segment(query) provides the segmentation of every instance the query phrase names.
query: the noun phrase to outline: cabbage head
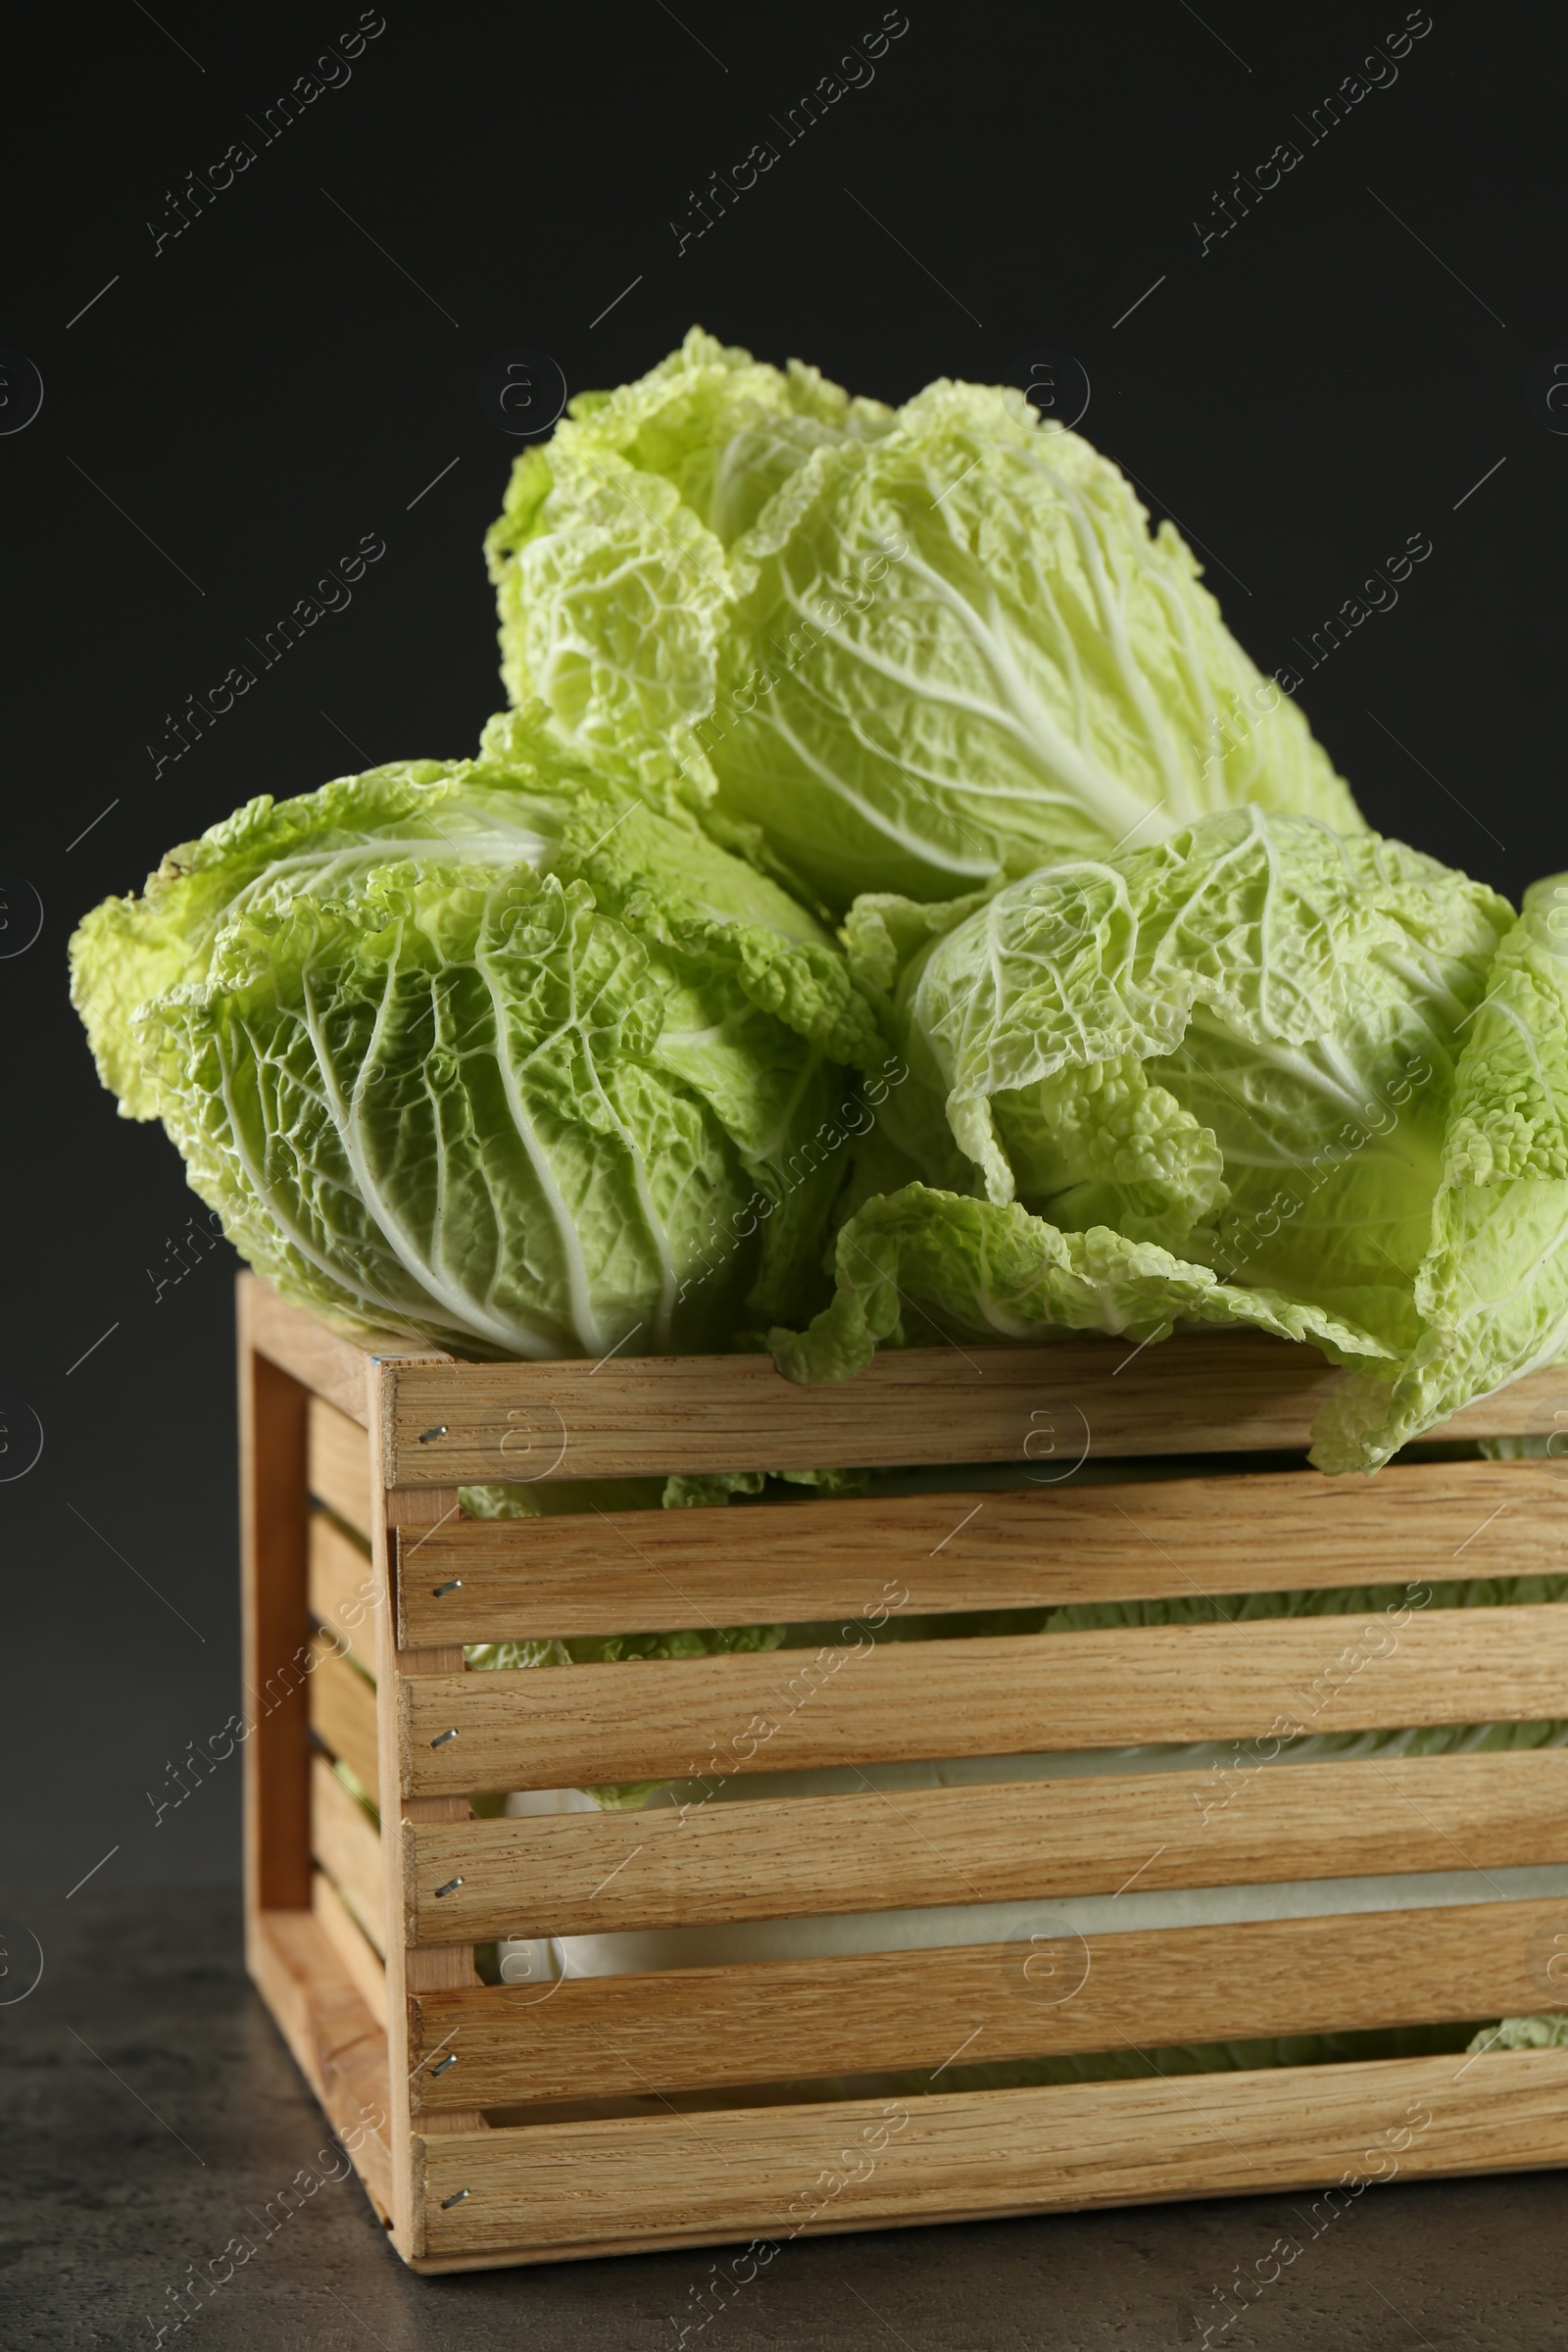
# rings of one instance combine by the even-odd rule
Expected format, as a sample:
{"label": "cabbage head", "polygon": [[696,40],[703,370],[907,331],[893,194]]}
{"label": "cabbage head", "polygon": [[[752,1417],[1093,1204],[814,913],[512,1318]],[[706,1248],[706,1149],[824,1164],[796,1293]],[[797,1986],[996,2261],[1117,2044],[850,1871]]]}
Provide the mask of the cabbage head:
{"label": "cabbage head", "polygon": [[1568,880],[1536,885],[1520,917],[1493,891],[1397,843],[1255,809],[1214,815],[1157,846],[1046,869],[965,907],[863,898],[846,926],[859,979],[879,999],[911,1073],[882,1113],[911,1180],[863,1204],[837,1236],[837,1298],[805,1336],[774,1335],[777,1358],[798,1379],[843,1378],[885,1341],[931,1341],[931,1325],[1015,1341],[1072,1328],[1157,1340],[1179,1324],[1245,1324],[1314,1345],[1353,1374],[1320,1415],[1313,1458],[1324,1470],[1369,1469],[1474,1397],[1568,1353]]}
{"label": "cabbage head", "polygon": [[676,782],[719,836],[768,861],[809,899],[839,912],[858,891],[946,900],[1054,859],[1152,844],[1211,811],[1251,802],[1359,830],[1354,803],[1294,703],[1258,671],[1229,632],[1190,552],[1168,520],[1154,534],[1129,482],[1082,437],[1042,420],[1017,391],[940,380],[898,410],[849,395],[798,362],[782,372],[693,329],[680,349],[637,383],[577,398],[552,439],[521,456],[486,548],[499,598],[504,679],[516,702],[542,699],[564,740],[624,754],[650,781]]}
{"label": "cabbage head", "polygon": [[190,1181],[247,1260],[288,1297],[358,1328],[423,1336],[462,1353],[531,1358],[730,1347],[812,1296],[841,1163],[829,1142],[803,1157],[801,1137],[838,1136],[847,1059],[862,1059],[876,1036],[835,945],[784,892],[712,843],[683,809],[658,810],[622,780],[553,749],[517,714],[492,723],[478,760],[388,765],[282,803],[265,795],[166,858],[141,897],[111,898],[86,917],[72,943],[73,990],[103,1077],[128,1117],[161,1119],[186,1159]]}

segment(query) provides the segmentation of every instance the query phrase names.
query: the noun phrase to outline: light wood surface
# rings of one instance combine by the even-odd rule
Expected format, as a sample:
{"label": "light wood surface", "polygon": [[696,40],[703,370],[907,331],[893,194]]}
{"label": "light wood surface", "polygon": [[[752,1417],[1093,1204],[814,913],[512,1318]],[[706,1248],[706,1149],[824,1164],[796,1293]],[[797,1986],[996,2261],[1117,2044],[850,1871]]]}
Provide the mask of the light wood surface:
{"label": "light wood surface", "polygon": [[387,2066],[387,2038],[311,1909],[258,1913],[252,1922],[249,1969],[301,2069],[335,2130],[346,2138],[358,2173],[380,2218],[390,2214],[394,2128]]}
{"label": "light wood surface", "polygon": [[[1069,2000],[1041,2000],[1022,1944],[678,1972],[564,1984],[544,2002],[476,1982],[473,1938],[1201,1885],[1568,1861],[1568,1753],[1547,1751],[1018,1784],[523,1820],[472,1820],[466,1791],[1166,1740],[1270,1738],[1284,1718],[1310,1730],[1568,1715],[1568,1614],[1542,1607],[1410,1615],[1390,1647],[1387,1616],[1262,1622],[479,1675],[463,1671],[466,1640],[802,1618],[813,1621],[1364,1582],[1412,1583],[1560,1568],[1565,1508],[1550,1465],[1400,1465],[1374,1483],[1293,1474],[1076,1488],[1054,1482],[1081,1455],[1296,1449],[1338,1377],[1311,1351],[1247,1335],[1193,1335],[1142,1352],[1111,1342],[895,1352],[843,1388],[798,1390],[760,1357],[475,1366],[407,1343],[346,1341],[245,1277],[240,1287],[246,1564],[248,1964],[334,2125],[367,2130],[356,2159],[397,2252],[420,2271],[1085,2204],[1308,2185],[1337,2176],[1426,2101],[1431,2115],[1397,2156],[1400,2176],[1568,2161],[1568,2051],[955,2096],[939,2083],[949,2064],[1159,2039],[1334,2029],[1541,2007],[1559,1907],[1534,1903],[1098,1936]],[[1025,1493],[477,1525],[457,1512],[460,1480],[1022,1459],[1044,1483]],[[486,2130],[486,2106],[737,2090],[774,2077],[906,2065],[936,2080],[858,2183],[820,2193],[884,2102],[836,2102]],[[1445,1436],[1548,1431],[1568,1408],[1568,1371],[1551,1371],[1466,1409]],[[309,1747],[309,1725],[378,1794],[383,1838]],[[379,1689],[308,1634],[312,1610],[353,1638]],[[1045,1962],[1070,1972],[1081,1948],[1069,1937]],[[308,1490],[343,1521],[309,1520]],[[384,1973],[355,1912],[386,1942]],[[393,1618],[393,1545],[406,1616]],[[461,1576],[456,1612],[433,1592]]]}
{"label": "light wood surface", "polygon": [[678,1777],[705,1770],[726,1773],[1278,1736],[1286,1721],[1312,1733],[1559,1717],[1568,1714],[1568,1609],[1536,1604],[1428,1612],[1394,1630],[1384,1614],[936,1641],[678,1659],[500,1670],[405,1680],[397,1692],[404,1788],[411,1794],[580,1786]]}
{"label": "light wood surface", "polygon": [[366,1430],[324,1398],[313,1396],[310,1405],[309,1486],[311,1494],[369,1544],[371,1527],[371,1504],[368,1444]]}
{"label": "light wood surface", "polygon": [[1493,1902],[1447,1908],[1075,1936],[1042,1910],[1034,1936],[983,1946],[881,1953],[563,1981],[550,1992],[504,1985],[422,1995],[413,2005],[410,2049],[457,2057],[440,2077],[416,2076],[416,2112],[718,2088],[750,2083],[929,2068],[940,2082],[960,2047],[964,2066],[1085,2052],[1494,2018],[1558,1998],[1545,1974],[1554,1935],[1568,1930],[1568,1901]]}
{"label": "light wood surface", "polygon": [[248,1271],[239,1276],[240,1291],[256,1348],[314,1394],[327,1398],[364,1425],[368,1417],[366,1350],[314,1316],[286,1303],[267,1283]]}
{"label": "light wood surface", "polygon": [[[1143,1349],[1096,1337],[1034,1348],[957,1347],[886,1351],[850,1383],[809,1389],[782,1378],[766,1355],[634,1358],[542,1364],[405,1363],[383,1376],[386,1478],[394,1486],[545,1478],[571,1479],[735,1470],[1030,1460],[1050,1475],[1088,1453],[1137,1455],[1305,1447],[1314,1413],[1342,1377],[1312,1348],[1249,1333],[1188,1334]],[[1465,1408],[1441,1434],[1475,1437],[1552,1429],[1554,1409],[1568,1410],[1568,1368],[1551,1368]]]}
{"label": "light wood surface", "polygon": [[[784,1798],[639,1811],[481,1820],[420,1827],[405,1834],[405,1901],[415,1939],[424,1943],[510,1935],[579,1934],[736,1920],[1117,1892],[1135,1883],[1141,1890],[1568,1861],[1568,1751],[1559,1750],[1287,1765],[1248,1774],[1227,1804],[1215,1775],[1168,1771],[909,1791]],[[458,1877],[464,1883],[444,1897],[434,1891]]]}
{"label": "light wood surface", "polygon": [[346,1764],[369,1792],[378,1788],[379,1769],[375,1688],[348,1658],[336,1654],[331,1643],[318,1634],[313,1637],[309,1649],[315,1664],[309,1679],[309,1717],[311,1730],[330,1752]]}
{"label": "light wood surface", "polygon": [[378,1830],[323,1758],[317,1754],[312,1765],[312,1849],[315,1860],[326,1872],[379,1955],[384,1951],[384,1882]]}
{"label": "light wood surface", "polygon": [[385,1964],[337,1887],[319,1868],[313,1875],[312,1913],[384,2035],[387,2022]]}
{"label": "light wood surface", "polygon": [[308,1705],[301,1665],[308,1630],[305,1481],[308,1393],[261,1349],[251,1320],[252,1293],[242,1288],[237,1318],[242,1577],[242,1678],[248,1733],[244,1747],[243,1786],[246,1913],[248,1922],[264,1910],[306,1907],[310,1900]]}
{"label": "light wood surface", "polygon": [[378,1602],[369,1544],[349,1536],[327,1512],[312,1508],[309,1525],[309,1603],[312,1616],[341,1640],[347,1640],[368,1668],[373,1668],[374,1648],[373,1630],[369,1621]]}
{"label": "light wood surface", "polygon": [[[423,2252],[423,2219],[412,2183],[410,2059],[407,2034],[408,1995],[428,1990],[478,1984],[471,1943],[455,1942],[438,1952],[413,1949],[405,1932],[402,1895],[403,1841],[414,1830],[460,1826],[469,1813],[466,1796],[439,1794],[402,1798],[395,1734],[396,1693],[405,1676],[436,1672],[461,1682],[465,1661],[459,1644],[412,1650],[398,1648],[393,1592],[395,1577],[390,1512],[416,1538],[419,1526],[438,1526],[457,1512],[456,1489],[427,1488],[415,1494],[390,1496],[384,1450],[386,1416],[383,1389],[395,1373],[385,1360],[373,1364],[368,1375],[372,1565],[381,1603],[374,1612],[379,1755],[378,1798],[385,1909],[389,2069],[394,2085],[393,2204],[398,2251],[408,2260]],[[439,2119],[448,2131],[482,2131],[484,2119],[476,2109],[464,2109]]]}
{"label": "light wood surface", "polygon": [[[1381,2172],[1395,2179],[1560,2165],[1568,2158],[1568,2049],[1487,2054],[1471,2063],[1450,2057],[963,2094],[651,2117],[416,2139],[416,2192],[426,2215],[426,2255],[441,2256],[625,2243],[635,2237],[783,2238],[794,2230],[1087,2207],[1137,2200],[1291,2190]],[[1304,2239],[1354,2198],[1348,2194],[1283,2224]]]}
{"label": "light wood surface", "polygon": [[370,1366],[380,1361],[414,1359],[446,1363],[457,1360],[448,1352],[425,1342],[385,1334],[351,1334],[332,1328],[315,1314],[286,1302],[268,1283],[247,1270],[237,1278],[256,1348],[313,1393],[326,1398],[363,1426],[368,1426]]}
{"label": "light wood surface", "polygon": [[858,1500],[820,1500],[696,1509],[600,1512],[513,1521],[451,1520],[404,1559],[399,1594],[405,1643],[513,1640],[764,1622],[924,1614],[1419,1580],[1436,1581],[1568,1571],[1568,1465],[1478,1462],[1392,1466],[1373,1481],[1286,1472]]}
{"label": "light wood surface", "polygon": [[[1119,1341],[1075,1338],[1033,1349],[974,1344],[888,1351],[849,1385],[809,1391],[783,1380],[766,1357],[620,1358],[600,1367],[570,1360],[543,1365],[466,1363],[424,1342],[337,1333],[249,1273],[242,1275],[256,1348],[352,1418],[368,1423],[368,1367],[378,1362],[405,1368],[385,1396],[388,1484],[449,1483],[533,1475],[560,1439],[551,1398],[568,1423],[572,1463],[553,1470],[559,1478],[743,1467],[818,1467],[841,1457],[845,1398],[882,1450],[857,1455],[857,1463],[1030,1458],[1054,1469],[1083,1443],[1079,1411],[1091,1417],[1091,1450],[1137,1454],[1305,1446],[1315,1407],[1341,1376],[1312,1349],[1250,1333],[1184,1334],[1137,1353]],[[1443,1436],[1473,1438],[1553,1430],[1558,1406],[1568,1413],[1568,1368],[1552,1367],[1466,1407],[1444,1426]],[[455,1446],[437,1463],[438,1441],[419,1447],[422,1404],[463,1397],[474,1466],[459,1465]],[[815,1420],[818,1440],[802,1455],[756,1462],[732,1458],[758,1429],[759,1409],[786,1435]],[[909,1455],[886,1423],[937,1390],[945,1418]],[[953,1410],[983,1382],[992,1407],[1000,1391],[1017,1422],[1010,1445],[1000,1442],[992,1410]],[[608,1454],[625,1446],[637,1459],[604,1467]],[[670,1445],[711,1456],[676,1461]],[[768,1415],[779,1391],[790,1400]],[[1052,1403],[1064,1407],[1053,1430]]]}

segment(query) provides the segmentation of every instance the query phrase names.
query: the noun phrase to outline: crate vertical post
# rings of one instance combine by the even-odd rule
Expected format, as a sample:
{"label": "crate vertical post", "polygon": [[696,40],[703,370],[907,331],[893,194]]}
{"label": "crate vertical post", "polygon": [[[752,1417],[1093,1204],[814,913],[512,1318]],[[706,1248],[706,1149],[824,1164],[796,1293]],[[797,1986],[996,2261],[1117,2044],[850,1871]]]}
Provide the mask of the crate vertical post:
{"label": "crate vertical post", "polygon": [[[388,2061],[396,2129],[393,2143],[393,2206],[396,2244],[406,2258],[418,2259],[426,2252],[422,2204],[416,2198],[410,2164],[413,2072],[435,2059],[433,2051],[410,2063],[409,2003],[425,1992],[478,1984],[471,1943],[416,1949],[410,1936],[404,1886],[406,1826],[467,1821],[471,1811],[467,1796],[405,1796],[398,1720],[398,1690],[409,1677],[463,1674],[465,1649],[455,1643],[413,1650],[398,1648],[399,1582],[405,1557],[415,1558],[424,1538],[458,1516],[457,1486],[390,1489],[385,1436],[400,1357],[382,1354],[372,1358],[368,1371],[368,1402],[372,1558],[378,1603],[376,1618],[377,1723],[387,1977]],[[440,2119],[437,2129],[452,2132],[484,2129],[480,2113],[458,2110]]]}
{"label": "crate vertical post", "polygon": [[310,1759],[307,1684],[298,1659],[309,1633],[307,1593],[307,1432],[310,1390],[253,1344],[253,1285],[241,1284],[238,1309],[244,1716],[250,1727],[245,1745],[244,1860],[248,1940],[263,1913],[306,1909],[311,1901]]}
{"label": "crate vertical post", "polygon": [[[364,1722],[363,1681],[313,1629],[312,1432],[323,1411],[364,1445],[368,1355],[285,1303],[252,1276],[240,1277],[237,1305],[241,1498],[245,1944],[247,1968],[305,2077],[351,2155],[376,2215],[391,2230],[392,2150],[400,2135],[388,2084],[387,2036],[379,2016],[379,1961],[367,1942],[348,1965],[341,1952],[355,1927],[315,1865],[323,1831],[312,1794],[325,1764],[313,1754],[313,1732],[333,1708]],[[369,1877],[379,1866],[373,1835],[333,1780]]]}

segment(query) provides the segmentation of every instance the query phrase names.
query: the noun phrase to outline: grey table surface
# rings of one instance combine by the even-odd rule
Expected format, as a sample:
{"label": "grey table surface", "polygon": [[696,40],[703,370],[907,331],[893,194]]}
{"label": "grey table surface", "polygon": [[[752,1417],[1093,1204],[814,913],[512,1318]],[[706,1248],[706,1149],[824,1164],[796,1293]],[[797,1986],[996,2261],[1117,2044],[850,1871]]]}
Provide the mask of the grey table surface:
{"label": "grey table surface", "polygon": [[[797,2241],[700,2327],[711,2254],[667,2254],[422,2279],[404,2272],[338,2153],[271,2021],[242,1973],[238,1895],[227,1890],[108,1891],[10,1895],[0,1901],[0,2108],[6,2191],[0,2210],[0,2341],[5,2347],[145,2346],[168,2344],[319,2352],[450,2352],[521,2343],[545,2352],[609,2347],[710,2348],[880,2346],[948,2352],[1043,2345],[1121,2352],[1202,2344],[1310,2352],[1459,2346],[1529,2352],[1568,2341],[1568,2177],[1557,2173],[1375,2188],[1311,2237],[1293,2197],[1268,2196]],[[238,2235],[256,2250],[177,2331],[172,2292]],[[1214,2290],[1240,2268],[1252,2275],[1282,2234],[1301,2248],[1228,2328]],[[257,2218],[304,2167],[321,2185],[268,2237]]]}

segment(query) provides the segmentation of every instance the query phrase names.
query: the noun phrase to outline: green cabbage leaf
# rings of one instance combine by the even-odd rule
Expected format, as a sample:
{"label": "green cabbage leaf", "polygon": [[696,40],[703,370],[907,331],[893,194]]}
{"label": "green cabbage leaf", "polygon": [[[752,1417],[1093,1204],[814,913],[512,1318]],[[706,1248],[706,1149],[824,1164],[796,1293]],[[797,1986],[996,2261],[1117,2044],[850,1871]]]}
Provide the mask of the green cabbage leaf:
{"label": "green cabbage leaf", "polygon": [[854,966],[898,1040],[910,1078],[889,1094],[882,1116],[913,1178],[862,1203],[837,1234],[837,1297],[805,1334],[775,1333],[776,1358],[797,1379],[840,1379],[864,1365],[878,1343],[930,1342],[939,1331],[1021,1340],[1066,1330],[1104,1331],[1147,1343],[1181,1325],[1244,1324],[1313,1345],[1353,1373],[1322,1411],[1313,1458],[1325,1470],[1371,1469],[1472,1398],[1568,1352],[1568,882],[1537,885],[1520,918],[1491,890],[1397,843],[1253,808],[1211,816],[1158,846],[1045,869],[965,910],[863,899],[846,926]]}
{"label": "green cabbage leaf", "polygon": [[515,701],[541,700],[564,740],[617,751],[654,786],[683,791],[722,837],[768,860],[807,896],[838,911],[860,891],[945,900],[1043,863],[1172,835],[1204,813],[1250,802],[1358,830],[1355,805],[1293,701],[1258,671],[1229,632],[1190,552],[1168,520],[1152,535],[1132,485],[1081,436],[1042,422],[1019,392],[942,380],[898,410],[848,395],[798,362],[782,372],[693,329],[680,349],[637,383],[577,399],[550,441],[522,456],[486,545],[500,604],[504,676]]}
{"label": "green cabbage leaf", "polygon": [[289,1297],[358,1328],[421,1336],[463,1353],[532,1358],[753,1345],[768,1320],[819,1292],[827,1213],[844,1166],[829,1150],[801,1158],[799,1137],[837,1132],[848,1061],[866,1058],[877,1033],[834,941],[777,886],[712,842],[683,808],[655,807],[610,762],[589,766],[516,713],[491,724],[478,760],[389,765],[279,804],[265,796],[167,858],[142,896],[105,901],[73,939],[73,988],[103,1077],[129,1117],[160,1118],[186,1158],[190,1181],[245,1257]]}

